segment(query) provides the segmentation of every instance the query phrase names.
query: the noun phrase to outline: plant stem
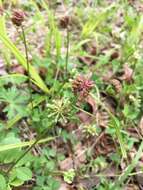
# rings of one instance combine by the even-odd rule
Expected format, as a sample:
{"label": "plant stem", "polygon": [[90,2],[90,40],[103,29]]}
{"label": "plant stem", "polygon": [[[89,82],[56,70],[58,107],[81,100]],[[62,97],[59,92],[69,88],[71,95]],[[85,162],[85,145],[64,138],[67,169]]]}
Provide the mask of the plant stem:
{"label": "plant stem", "polygon": [[25,30],[24,32],[24,27],[21,25],[22,34],[24,46],[25,48],[26,61],[27,65],[28,80],[28,85],[30,97],[31,109],[31,115],[32,117],[33,105],[32,96],[31,83],[30,68],[29,60],[28,53],[28,49],[26,39]]}
{"label": "plant stem", "polygon": [[23,159],[24,156],[33,148],[34,148],[34,147],[44,136],[49,130],[49,129],[50,128],[46,129],[40,134],[32,145],[28,148],[27,149],[17,160],[13,163],[7,171],[6,174],[8,175],[10,172],[17,164],[21,159]]}
{"label": "plant stem", "polygon": [[[31,119],[32,117],[33,105],[32,97],[31,84],[31,79],[29,65],[28,50],[27,46],[25,32],[24,33],[24,28],[25,27],[21,26],[23,41],[25,49],[25,52],[27,64],[28,80],[28,84],[30,96],[31,110]],[[32,145],[28,148],[27,149],[17,160],[13,163],[7,171],[6,174],[8,175],[9,173],[16,165],[31,149],[41,140],[47,131],[48,130],[44,130],[43,133],[40,134]],[[49,131],[49,128],[48,129]]]}
{"label": "plant stem", "polygon": [[67,25],[67,30],[66,43],[66,60],[65,64],[66,62],[65,67],[65,75],[67,76],[68,69],[69,55],[69,49],[70,35],[69,28]]}

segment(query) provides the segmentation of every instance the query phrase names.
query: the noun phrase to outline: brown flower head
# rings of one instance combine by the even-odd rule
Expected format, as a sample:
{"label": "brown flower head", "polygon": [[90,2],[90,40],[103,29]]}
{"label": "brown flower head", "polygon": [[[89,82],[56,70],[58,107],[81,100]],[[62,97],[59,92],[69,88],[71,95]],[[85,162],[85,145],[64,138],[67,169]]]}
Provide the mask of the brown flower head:
{"label": "brown flower head", "polygon": [[24,21],[25,13],[23,11],[19,10],[15,10],[13,13],[11,20],[12,20],[13,24],[15,24],[17,26],[21,26],[23,21]]}
{"label": "brown flower head", "polygon": [[69,24],[69,20],[70,22],[69,16],[63,16],[60,20],[60,26],[63,28],[67,28]]}
{"label": "brown flower head", "polygon": [[75,95],[79,95],[79,96],[81,99],[86,98],[89,94],[89,93],[93,87],[94,84],[93,81],[92,81],[89,79],[81,75],[80,76],[76,76],[78,77],[73,81],[72,86],[73,91]]}

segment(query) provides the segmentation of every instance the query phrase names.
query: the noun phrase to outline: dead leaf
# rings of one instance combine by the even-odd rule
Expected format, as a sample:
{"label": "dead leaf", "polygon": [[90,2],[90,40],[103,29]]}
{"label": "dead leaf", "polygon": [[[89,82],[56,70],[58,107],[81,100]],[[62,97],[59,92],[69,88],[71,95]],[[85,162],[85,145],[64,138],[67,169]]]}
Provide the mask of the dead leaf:
{"label": "dead leaf", "polygon": [[25,74],[26,71],[25,70],[22,66],[17,63],[14,63],[11,67],[11,71],[12,73],[16,73]]}
{"label": "dead leaf", "polygon": [[133,69],[132,69],[127,65],[129,64],[125,64],[123,67],[124,69],[124,73],[122,77],[121,78],[121,79],[126,81],[127,82],[131,82],[133,78]]}
{"label": "dead leaf", "polygon": [[88,190],[89,189],[90,190],[91,189],[100,183],[100,178],[96,176],[92,177],[91,175],[90,178],[81,179],[77,180],[79,181],[79,187],[83,187],[81,188],[84,189]]}
{"label": "dead leaf", "polygon": [[114,75],[112,70],[108,70],[110,71],[107,71],[107,73],[104,73],[106,74],[102,76],[103,81],[108,82],[109,82],[109,81],[113,76]]}
{"label": "dead leaf", "polygon": [[142,168],[143,162],[141,161],[140,160],[135,168],[135,170],[138,174],[135,176],[136,180],[137,180],[138,184],[143,185],[143,173],[139,173],[141,170],[142,172]]}
{"label": "dead leaf", "polygon": [[73,168],[73,161],[71,157],[69,157],[59,163],[59,166],[62,171],[65,171]]}
{"label": "dead leaf", "polygon": [[110,61],[111,61],[118,58],[119,57],[119,53],[116,51],[112,53],[110,57]]}
{"label": "dead leaf", "polygon": [[121,80],[115,79],[111,79],[110,82],[114,87],[117,93],[120,93],[122,90],[122,85],[120,81]]}
{"label": "dead leaf", "polygon": [[109,120],[109,114],[104,110],[99,110],[96,114],[96,119],[97,125],[102,127],[105,128],[108,126]]}
{"label": "dead leaf", "polygon": [[97,47],[95,43],[95,42],[90,43],[92,42],[90,42],[88,43],[83,44],[82,48],[91,55],[96,55],[97,53]]}
{"label": "dead leaf", "polygon": [[81,164],[82,164],[86,162],[85,148],[83,147],[81,143],[77,144],[75,148],[74,159],[74,164],[77,169]]}
{"label": "dead leaf", "polygon": [[92,57],[91,59],[91,56],[79,56],[78,59],[80,62],[90,66],[91,65],[95,63],[95,61]]}
{"label": "dead leaf", "polygon": [[140,121],[139,124],[139,128],[142,135],[143,135],[143,116],[142,116]]}
{"label": "dead leaf", "polygon": [[[94,117],[95,119],[95,114],[97,110],[97,105],[94,98],[91,96],[89,94],[85,100],[85,101],[89,106],[90,108],[89,115],[87,111],[87,113],[83,111],[82,110],[77,113],[77,115],[81,122],[85,124],[85,123],[89,124],[93,119]],[[80,101],[79,103],[79,108],[80,106]]]}
{"label": "dead leaf", "polygon": [[71,186],[67,184],[63,182],[62,182],[60,187],[59,190],[72,190],[72,187],[69,187]]}
{"label": "dead leaf", "polygon": [[4,75],[7,74],[6,69],[4,63],[2,59],[0,59],[0,75]]}
{"label": "dead leaf", "polygon": [[107,134],[105,134],[101,137],[100,142],[97,143],[95,147],[96,151],[95,151],[97,155],[107,155],[107,154],[115,152],[116,149],[115,144],[111,136]]}
{"label": "dead leaf", "polygon": [[122,190],[139,190],[139,187],[137,185],[133,184],[130,184],[126,185],[126,187]]}

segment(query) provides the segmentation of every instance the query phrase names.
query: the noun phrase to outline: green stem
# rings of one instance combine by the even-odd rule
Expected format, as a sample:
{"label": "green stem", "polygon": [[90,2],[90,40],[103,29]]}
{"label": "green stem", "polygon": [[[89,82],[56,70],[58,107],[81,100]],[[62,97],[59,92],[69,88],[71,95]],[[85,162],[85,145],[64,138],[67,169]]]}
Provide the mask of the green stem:
{"label": "green stem", "polygon": [[27,65],[28,79],[28,85],[30,96],[31,110],[31,117],[32,115],[33,108],[32,97],[31,82],[30,67],[28,53],[28,49],[26,39],[25,30],[24,32],[24,27],[21,25],[22,34],[24,46],[25,48],[26,61]]}
{"label": "green stem", "polygon": [[6,174],[8,175],[17,164],[22,158],[23,160],[23,158],[31,149],[35,147],[35,144],[36,146],[39,142],[45,135],[49,130],[49,129],[50,128],[46,129],[40,134],[32,145],[28,148],[27,149],[17,160],[13,163],[7,171]]}
{"label": "green stem", "polygon": [[116,133],[120,146],[123,157],[123,158],[127,158],[127,154],[125,146],[123,140],[121,132],[120,126],[118,126],[116,119],[116,118],[104,104],[104,103],[101,102],[99,98],[96,98],[94,94],[91,94],[92,97],[96,100],[97,104],[98,104],[105,110],[106,110],[110,117],[114,122],[115,125]]}

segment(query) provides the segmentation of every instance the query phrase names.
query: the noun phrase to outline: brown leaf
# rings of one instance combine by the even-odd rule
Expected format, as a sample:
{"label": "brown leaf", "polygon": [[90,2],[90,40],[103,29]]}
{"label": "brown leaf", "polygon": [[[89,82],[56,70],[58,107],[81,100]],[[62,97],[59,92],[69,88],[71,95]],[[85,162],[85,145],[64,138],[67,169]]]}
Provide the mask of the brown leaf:
{"label": "brown leaf", "polygon": [[143,115],[139,123],[139,126],[141,134],[143,135]]}
{"label": "brown leaf", "polygon": [[7,74],[4,63],[2,59],[0,59],[0,75],[4,75]]}
{"label": "brown leaf", "polygon": [[79,187],[83,187],[80,189],[87,189],[85,190],[89,189],[90,190],[91,189],[100,183],[100,178],[96,176],[92,177],[91,175],[91,177],[86,179],[87,178],[83,179],[80,179],[79,182]]}
{"label": "brown leaf", "polygon": [[130,184],[126,185],[126,187],[122,190],[139,190],[139,187],[137,185],[133,184]]}
{"label": "brown leaf", "polygon": [[115,152],[116,149],[113,139],[111,138],[112,137],[106,134],[105,134],[101,137],[100,142],[97,143],[95,147],[96,150],[96,154],[99,155],[106,155],[112,152]]}
{"label": "brown leaf", "polygon": [[119,53],[116,51],[112,53],[110,57],[110,61],[111,61],[118,58],[119,57]]}
{"label": "brown leaf", "polygon": [[[82,123],[90,123],[92,120],[97,110],[97,106],[95,100],[92,96],[88,95],[86,99],[85,100],[85,101],[88,105],[90,108],[89,114],[83,111],[79,111],[77,114],[79,118]],[[80,105],[80,102],[79,103]],[[91,114],[93,115],[90,115]]]}
{"label": "brown leaf", "polygon": [[87,99],[86,97],[86,102],[91,106],[92,110],[92,114],[96,113],[97,109],[97,105],[94,98],[90,95],[88,95]]}
{"label": "brown leaf", "polygon": [[73,168],[73,161],[71,157],[69,157],[59,163],[59,166],[61,170],[65,171]]}
{"label": "brown leaf", "polygon": [[131,82],[133,78],[133,69],[132,69],[127,65],[129,64],[125,64],[124,67],[124,73],[122,77],[120,78],[123,80],[128,81],[126,82]]}
{"label": "brown leaf", "polygon": [[142,172],[142,166],[143,164],[140,160],[135,168],[135,170],[138,174],[135,176],[138,183],[138,184],[143,185],[143,173],[139,173],[141,170]]}
{"label": "brown leaf", "polygon": [[97,47],[95,42],[88,42],[90,43],[86,43],[82,45],[82,48],[91,55],[96,55],[97,53]]}
{"label": "brown leaf", "polygon": [[82,123],[90,123],[91,121],[92,120],[90,115],[89,114],[82,111],[79,111],[77,114],[78,117]]}
{"label": "brown leaf", "polygon": [[120,93],[122,90],[122,86],[121,82],[117,79],[111,79],[110,82],[114,87],[117,93]]}
{"label": "brown leaf", "polygon": [[74,159],[74,164],[76,168],[80,166],[82,164],[86,162],[85,150],[80,142],[79,144],[77,144],[75,148]]}
{"label": "brown leaf", "polygon": [[113,76],[114,75],[112,70],[108,70],[110,71],[107,71],[107,73],[104,73],[106,74],[102,76],[103,81],[108,82],[109,82],[109,81]]}
{"label": "brown leaf", "polygon": [[45,79],[47,73],[47,69],[44,67],[39,67],[39,73],[42,78]]}
{"label": "brown leaf", "polygon": [[69,185],[63,182],[62,182],[60,187],[59,190],[72,190],[72,187]]}
{"label": "brown leaf", "polygon": [[94,59],[89,56],[79,56],[78,59],[80,62],[90,66],[91,65],[95,63],[95,60],[92,60]]}
{"label": "brown leaf", "polygon": [[20,65],[16,63],[14,63],[11,67],[11,71],[12,73],[16,73],[25,74],[25,69]]}
{"label": "brown leaf", "polygon": [[100,126],[104,128],[106,128],[108,126],[109,120],[109,114],[104,110],[99,110],[96,115],[96,121],[99,127]]}

